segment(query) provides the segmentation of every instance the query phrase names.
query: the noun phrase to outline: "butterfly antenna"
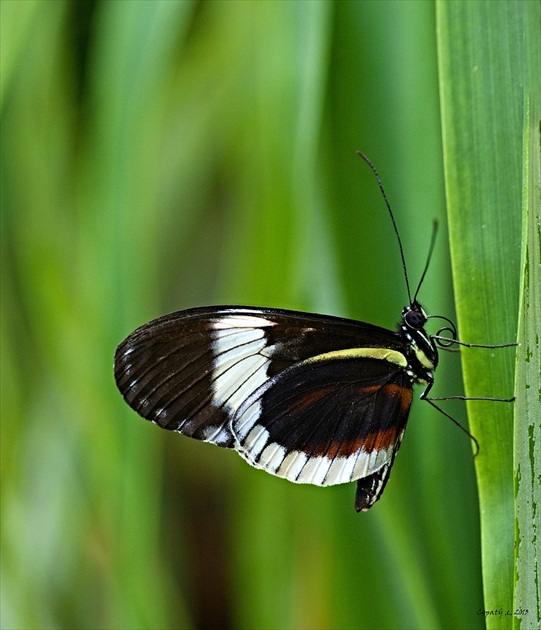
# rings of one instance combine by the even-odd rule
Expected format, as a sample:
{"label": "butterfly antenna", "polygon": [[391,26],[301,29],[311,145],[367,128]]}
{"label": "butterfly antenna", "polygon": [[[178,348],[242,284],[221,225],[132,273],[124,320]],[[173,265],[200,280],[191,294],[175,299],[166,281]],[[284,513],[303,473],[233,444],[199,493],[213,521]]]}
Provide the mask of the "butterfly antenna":
{"label": "butterfly antenna", "polygon": [[435,218],[433,221],[433,227],[431,240],[428,254],[424,269],[420,280],[414,295],[413,301],[415,302],[416,299],[427,272],[434,249],[438,228],[438,222]]}
{"label": "butterfly antenna", "polygon": [[364,153],[357,151],[357,154],[369,165],[375,177],[388,210],[398,242],[403,268],[404,274],[408,297],[410,304],[412,304],[410,288],[403,246],[400,237],[393,212],[389,202],[379,175],[377,170],[372,162]]}

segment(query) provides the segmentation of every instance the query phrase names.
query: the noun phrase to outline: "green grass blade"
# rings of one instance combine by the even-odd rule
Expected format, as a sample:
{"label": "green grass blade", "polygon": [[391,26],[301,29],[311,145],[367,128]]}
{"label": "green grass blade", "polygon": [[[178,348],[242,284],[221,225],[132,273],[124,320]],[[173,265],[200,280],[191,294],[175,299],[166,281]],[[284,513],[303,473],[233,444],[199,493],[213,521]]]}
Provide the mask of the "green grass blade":
{"label": "green grass blade", "polygon": [[[437,2],[443,137],[452,263],[460,337],[466,341],[481,343],[501,343],[515,341],[517,326],[521,268],[520,258],[522,187],[523,172],[521,163],[525,109],[528,93],[538,91],[539,61],[537,38],[527,36],[539,23],[539,3]],[[480,506],[485,607],[488,627],[509,627],[513,601],[513,428],[512,421],[513,407],[505,404],[472,402],[467,406],[471,429],[482,446],[476,465]],[[508,397],[513,393],[513,349],[469,350],[461,352],[466,395]]]}
{"label": "green grass blade", "polygon": [[[541,627],[541,581],[539,573],[539,538],[541,531],[541,518],[539,512],[541,501],[541,486],[539,475],[541,468],[541,346],[539,327],[541,320],[541,197],[541,138],[538,117],[527,119],[525,138],[524,237],[524,281],[519,330],[519,347],[517,359],[515,425],[515,447],[514,458],[516,527],[515,536],[515,588],[513,608],[514,612],[513,628],[532,629]],[[538,99],[532,98],[533,108],[537,111]]]}

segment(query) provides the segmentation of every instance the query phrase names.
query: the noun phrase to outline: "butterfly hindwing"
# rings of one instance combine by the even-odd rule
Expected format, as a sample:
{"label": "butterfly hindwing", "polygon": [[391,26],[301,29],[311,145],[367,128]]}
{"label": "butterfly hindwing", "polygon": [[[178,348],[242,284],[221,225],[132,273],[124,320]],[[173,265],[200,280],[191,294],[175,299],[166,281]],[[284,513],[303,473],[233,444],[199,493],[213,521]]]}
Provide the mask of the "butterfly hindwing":
{"label": "butterfly hindwing", "polygon": [[354,357],[355,352],[331,353],[332,357],[310,359],[293,366],[268,381],[245,402],[234,417],[232,428],[241,453],[252,465],[294,482],[325,486],[344,483],[368,477],[391,465],[403,435],[412,399],[412,386],[404,370],[388,361],[364,356]]}
{"label": "butterfly hindwing", "polygon": [[404,430],[395,444],[393,455],[389,462],[373,474],[363,478],[358,479],[355,500],[355,507],[356,511],[367,511],[381,496],[389,478],[393,463],[401,443]]}

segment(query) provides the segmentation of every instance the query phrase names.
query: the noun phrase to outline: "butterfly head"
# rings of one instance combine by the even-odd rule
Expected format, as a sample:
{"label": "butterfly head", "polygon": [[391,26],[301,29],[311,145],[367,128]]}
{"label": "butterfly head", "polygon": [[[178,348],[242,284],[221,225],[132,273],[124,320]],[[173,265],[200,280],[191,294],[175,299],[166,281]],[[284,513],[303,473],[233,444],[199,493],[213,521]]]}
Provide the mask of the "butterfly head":
{"label": "butterfly head", "polygon": [[402,318],[406,328],[413,331],[417,331],[423,329],[428,319],[427,314],[418,302],[415,299],[411,304],[402,310]]}

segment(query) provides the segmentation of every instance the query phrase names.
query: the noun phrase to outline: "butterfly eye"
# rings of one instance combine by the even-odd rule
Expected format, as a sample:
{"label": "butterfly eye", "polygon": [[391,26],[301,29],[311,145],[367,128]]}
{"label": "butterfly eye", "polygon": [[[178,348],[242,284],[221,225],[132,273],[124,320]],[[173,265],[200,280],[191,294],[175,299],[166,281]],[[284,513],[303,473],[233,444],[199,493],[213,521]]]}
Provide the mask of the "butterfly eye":
{"label": "butterfly eye", "polygon": [[404,319],[406,324],[411,328],[417,330],[422,328],[426,322],[426,318],[422,312],[414,310],[407,310],[404,315]]}

